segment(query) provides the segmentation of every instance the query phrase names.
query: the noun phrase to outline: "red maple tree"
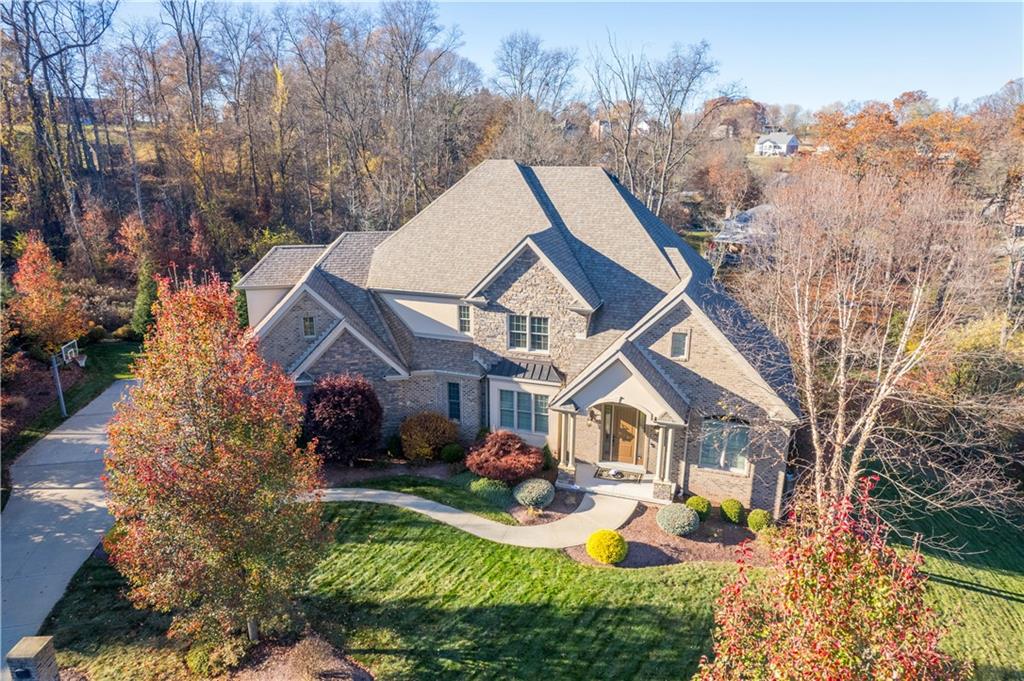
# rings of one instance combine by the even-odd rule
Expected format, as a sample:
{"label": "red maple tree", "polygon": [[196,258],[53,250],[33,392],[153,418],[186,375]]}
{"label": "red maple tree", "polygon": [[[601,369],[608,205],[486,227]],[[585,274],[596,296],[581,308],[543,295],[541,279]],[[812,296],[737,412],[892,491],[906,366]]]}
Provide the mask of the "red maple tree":
{"label": "red maple tree", "polygon": [[69,293],[62,280],[62,266],[54,258],[37,231],[28,233],[23,252],[17,261],[17,268],[11,280],[17,293],[11,304],[11,313],[18,323],[22,335],[39,342],[46,352],[54,352],[65,342],[76,339],[86,331],[85,315],[81,301]]}
{"label": "red maple tree", "polygon": [[316,491],[320,487],[319,460],[312,446],[296,447],[304,409],[292,384],[279,368],[267,364],[259,354],[255,337],[239,328],[232,295],[223,281],[198,284],[187,280],[175,290],[168,279],[160,279],[154,327],[133,370],[140,382],[118,405],[110,425],[105,480],[118,530],[108,544],[113,562],[131,583],[130,598],[138,604],[174,614],[171,633],[209,640],[248,628],[250,639],[258,636],[258,627],[287,622],[292,596],[312,563],[321,526]]}

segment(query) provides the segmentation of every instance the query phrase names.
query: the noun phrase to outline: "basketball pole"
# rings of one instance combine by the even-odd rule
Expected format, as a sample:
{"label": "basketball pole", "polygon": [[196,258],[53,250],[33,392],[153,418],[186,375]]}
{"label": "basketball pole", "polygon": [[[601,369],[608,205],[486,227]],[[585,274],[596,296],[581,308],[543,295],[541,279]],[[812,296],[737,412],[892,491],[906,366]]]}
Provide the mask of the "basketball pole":
{"label": "basketball pole", "polygon": [[56,353],[51,356],[51,367],[62,417],[67,418],[67,412],[58,367]]}

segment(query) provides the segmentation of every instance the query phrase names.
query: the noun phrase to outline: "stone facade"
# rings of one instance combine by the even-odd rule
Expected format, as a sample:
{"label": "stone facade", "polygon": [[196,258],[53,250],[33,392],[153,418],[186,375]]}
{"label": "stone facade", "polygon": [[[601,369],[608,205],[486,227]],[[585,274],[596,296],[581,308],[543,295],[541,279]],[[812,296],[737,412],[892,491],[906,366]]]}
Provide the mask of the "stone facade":
{"label": "stone facade", "polygon": [[299,299],[287,309],[263,336],[260,343],[261,352],[268,361],[286,368],[315,342],[317,338],[309,339],[303,335],[303,318],[311,315],[314,319],[316,337],[337,321],[335,317],[315,299],[307,293],[303,293]]}
{"label": "stone facade", "polygon": [[[501,356],[527,361],[550,361],[570,379],[592,359],[579,346],[586,333],[586,318],[568,309],[578,304],[576,298],[532,251],[527,248],[483,291],[483,296],[490,302],[484,307],[471,310],[471,322],[474,341],[490,360],[495,361]],[[549,348],[548,352],[527,352],[510,349],[508,345],[508,318],[510,314],[532,315],[549,318]]]}

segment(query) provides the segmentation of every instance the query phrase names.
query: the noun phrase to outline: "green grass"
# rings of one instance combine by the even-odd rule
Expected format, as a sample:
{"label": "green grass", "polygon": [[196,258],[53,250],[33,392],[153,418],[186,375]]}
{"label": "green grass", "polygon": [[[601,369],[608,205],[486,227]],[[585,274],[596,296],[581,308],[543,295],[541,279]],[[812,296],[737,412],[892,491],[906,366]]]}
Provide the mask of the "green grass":
{"label": "green grass", "polygon": [[517,524],[514,518],[501,507],[470,491],[469,484],[478,477],[467,471],[444,480],[406,475],[384,477],[353,483],[351,486],[407,493],[441,503],[463,511],[470,512],[503,524],[512,525]]}
{"label": "green grass", "polygon": [[[336,537],[311,577],[303,603],[312,627],[374,672],[378,679],[685,679],[692,674],[701,655],[709,650],[713,602],[731,566],[699,563],[635,570],[594,568],[577,564],[559,551],[505,546],[482,540],[409,511],[376,504],[336,503],[325,505],[326,519],[336,522]],[[929,601],[954,623],[943,647],[958,657],[975,660],[978,679],[1024,679],[1024,541],[1020,531],[1005,528],[975,536],[972,548],[990,547],[991,552],[957,561],[929,554],[925,567],[932,576]],[[82,567],[43,630],[54,636],[61,665],[83,668],[94,679],[168,679],[183,674],[182,651],[163,637],[168,621],[164,616],[133,610],[123,598],[124,581],[103,562],[92,558]]]}
{"label": "green grass", "polygon": [[[68,414],[72,415],[94,399],[116,380],[131,378],[131,365],[134,353],[139,351],[140,343],[120,341],[109,343],[96,343],[85,347],[83,351],[87,358],[84,375],[75,385],[65,390],[65,403]],[[2,499],[4,505],[10,492],[7,476],[7,466],[32,444],[55,428],[63,422],[58,403],[54,402],[37,416],[22,432],[3,448],[2,457],[4,472]]]}
{"label": "green grass", "polygon": [[974,660],[977,679],[998,680],[1024,679],[1024,531],[1004,524],[978,530],[961,525],[947,517],[940,517],[924,530],[932,536],[943,535],[962,537],[968,542],[963,553],[956,558],[926,549],[924,570],[929,574],[929,603],[944,615],[950,627],[942,646],[955,657]]}
{"label": "green grass", "polygon": [[697,251],[702,256],[705,252],[706,244],[712,239],[714,233],[709,231],[683,230],[680,234],[684,241]]}

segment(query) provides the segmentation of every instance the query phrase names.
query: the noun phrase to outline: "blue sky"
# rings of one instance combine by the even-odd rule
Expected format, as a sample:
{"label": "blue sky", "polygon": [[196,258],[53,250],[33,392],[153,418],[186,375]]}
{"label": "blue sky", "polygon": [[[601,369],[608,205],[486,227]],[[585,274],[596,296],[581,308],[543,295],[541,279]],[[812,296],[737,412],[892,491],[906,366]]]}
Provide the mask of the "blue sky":
{"label": "blue sky", "polygon": [[[460,53],[475,61],[489,76],[496,47],[503,35],[522,28],[540,36],[547,46],[574,47],[584,63],[594,47],[605,45],[610,30],[619,45],[657,56],[667,53],[673,44],[708,40],[723,82],[740,82],[749,96],[770,103],[795,103],[811,109],[837,101],[889,100],[906,90],[923,89],[946,105],[956,98],[966,102],[995,91],[1009,80],[1024,75],[1024,2],[986,3],[565,3],[445,2],[438,5],[442,23],[459,26],[463,35]],[[156,13],[153,3],[125,2],[119,12],[122,19]],[[585,71],[577,74],[581,85],[588,84]]]}

